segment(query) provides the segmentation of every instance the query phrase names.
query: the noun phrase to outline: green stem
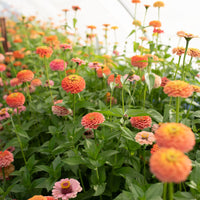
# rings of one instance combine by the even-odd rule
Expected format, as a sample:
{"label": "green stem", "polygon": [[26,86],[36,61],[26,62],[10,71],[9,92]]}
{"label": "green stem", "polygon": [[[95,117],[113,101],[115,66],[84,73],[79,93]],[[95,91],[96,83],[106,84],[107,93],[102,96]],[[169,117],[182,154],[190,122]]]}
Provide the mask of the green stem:
{"label": "green stem", "polygon": [[83,191],[85,192],[85,188],[84,184],[81,173],[80,168],[79,168],[78,172],[79,170],[79,175],[82,187],[83,187]]}
{"label": "green stem", "polygon": [[163,188],[163,200],[167,200],[167,183],[164,183]]}
{"label": "green stem", "polygon": [[173,183],[172,183],[167,184],[169,185],[169,200],[173,200]]}
{"label": "green stem", "polygon": [[3,190],[6,191],[6,179],[5,174],[4,167],[2,167],[3,179]]}
{"label": "green stem", "polygon": [[27,95],[29,99],[29,104],[31,102],[31,98],[29,88],[28,82],[26,82],[27,91]]}
{"label": "green stem", "polygon": [[145,108],[145,104],[146,96],[147,88],[147,84],[145,84],[144,94],[143,105],[144,109]]}
{"label": "green stem", "polygon": [[75,94],[73,94],[73,120],[75,124]]}
{"label": "green stem", "polygon": [[160,7],[158,7],[158,20],[160,20]]}
{"label": "green stem", "polygon": [[186,39],[186,46],[184,54],[183,62],[182,71],[182,79],[184,82],[185,78],[185,60],[186,56],[189,43],[190,39]]}
{"label": "green stem", "polygon": [[146,146],[144,144],[143,153],[143,173],[145,178],[146,176],[146,172],[145,165],[146,153],[145,148],[146,150]]}
{"label": "green stem", "polygon": [[190,103],[189,108],[186,115],[186,118],[188,118],[192,105],[192,104],[194,100],[195,93],[193,93],[192,99]]}
{"label": "green stem", "polygon": [[121,92],[122,98],[122,109],[124,115],[124,90],[122,85],[122,94]]}
{"label": "green stem", "polygon": [[174,77],[174,81],[176,78],[176,76],[179,68],[181,57],[182,56],[179,56],[178,65],[177,63],[176,71]]}
{"label": "green stem", "polygon": [[11,122],[14,129],[14,131],[17,137],[19,145],[20,145],[21,152],[25,163],[26,166],[27,164],[27,163],[24,152],[23,153],[23,148],[21,140],[17,132],[14,122],[12,118],[12,115],[10,115]]}
{"label": "green stem", "polygon": [[179,113],[180,101],[180,97],[176,97],[176,123],[179,123]]}

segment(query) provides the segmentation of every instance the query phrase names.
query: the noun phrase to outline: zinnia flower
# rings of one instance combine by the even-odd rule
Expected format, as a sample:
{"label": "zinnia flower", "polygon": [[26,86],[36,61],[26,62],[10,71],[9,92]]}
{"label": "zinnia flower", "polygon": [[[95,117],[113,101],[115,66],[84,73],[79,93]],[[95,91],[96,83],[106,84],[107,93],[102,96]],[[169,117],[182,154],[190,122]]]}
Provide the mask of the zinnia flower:
{"label": "zinnia flower", "polygon": [[155,79],[155,80],[153,88],[157,88],[161,86],[161,81],[162,83],[161,78],[161,77],[155,74],[154,73]]}
{"label": "zinnia flower", "polygon": [[97,74],[98,77],[100,78],[104,77],[103,76],[104,73],[107,77],[111,72],[110,69],[106,66],[104,65],[102,66],[96,70]]}
{"label": "zinnia flower", "polygon": [[196,48],[188,48],[187,55],[191,56],[192,57],[200,57],[200,50]]}
{"label": "zinnia flower", "polygon": [[78,6],[74,6],[76,5],[72,6],[72,9],[75,11],[80,10],[82,9]]}
{"label": "zinnia flower", "polygon": [[72,62],[77,63],[80,67],[80,65],[85,64],[85,61],[82,60],[78,58],[72,58],[72,60],[71,58]]}
{"label": "zinnia flower", "polygon": [[54,59],[54,60],[50,62],[50,67],[52,71],[64,71],[66,67],[66,62],[64,60],[60,59]]}
{"label": "zinnia flower", "polygon": [[148,57],[146,56],[140,55],[136,55],[131,58],[131,62],[132,66],[134,66],[142,69],[148,66]]}
{"label": "zinnia flower", "polygon": [[8,167],[11,163],[12,162],[14,161],[13,154],[10,152],[6,150],[4,151],[0,151],[0,168]]}
{"label": "zinnia flower", "polygon": [[136,26],[141,26],[141,21],[137,20],[135,20],[131,23]]}
{"label": "zinnia flower", "polygon": [[152,128],[151,129],[151,130],[154,134],[155,132],[160,126],[160,124],[153,124]]}
{"label": "zinnia flower", "polygon": [[1,63],[5,60],[5,56],[4,55],[0,53],[0,63]]}
{"label": "zinnia flower", "polygon": [[172,51],[172,53],[177,55],[180,56],[185,53],[185,48],[183,47],[176,47],[178,48],[173,48]]}
{"label": "zinnia flower", "polygon": [[56,182],[54,186],[53,187],[52,194],[54,198],[59,199],[59,198],[63,200],[67,200],[73,198],[75,198],[77,195],[77,193],[82,191],[82,187],[81,187],[79,182],[76,180],[72,178],[71,179],[65,178],[67,179],[61,179],[60,181]]}
{"label": "zinnia flower", "polygon": [[6,70],[6,65],[1,63],[0,64],[0,72],[2,72]]}
{"label": "zinnia flower", "polygon": [[153,26],[154,28],[159,27],[157,28],[161,27],[161,22],[158,20],[154,20],[149,22],[149,26]]}
{"label": "zinnia flower", "polygon": [[135,141],[140,144],[142,145],[144,144],[149,145],[147,144],[153,145],[151,144],[155,141],[155,137],[153,133],[151,132],[142,131],[142,132],[137,133],[135,137]]}
{"label": "zinnia flower", "polygon": [[96,69],[96,70],[100,68],[102,64],[97,62],[92,62],[88,64],[88,67],[91,69]]}
{"label": "zinnia flower", "polygon": [[0,121],[4,120],[5,119],[10,118],[10,116],[8,112],[9,108],[2,108],[0,111]]}
{"label": "zinnia flower", "polygon": [[179,37],[184,37],[186,39],[198,38],[199,36],[191,34],[192,33],[186,33],[183,31],[178,31],[177,34]]}
{"label": "zinnia flower", "polygon": [[[8,165],[10,166],[4,167],[4,170],[5,178],[8,179],[10,174],[15,170],[15,168],[13,164]],[[1,167],[0,170],[0,179],[3,180],[3,172]]]}
{"label": "zinnia flower", "polygon": [[182,152],[173,148],[162,148],[157,151],[151,155],[150,160],[150,171],[155,175],[157,179],[163,182],[168,182],[168,183],[172,182],[177,183],[184,182],[187,178],[191,171],[192,165],[191,160]]}
{"label": "zinnia flower", "polygon": [[101,123],[102,124],[105,120],[105,118],[103,114],[96,112],[91,112],[93,113],[89,113],[82,117],[81,123],[83,127],[84,126],[85,129],[97,129]]}
{"label": "zinnia flower", "polygon": [[166,77],[162,77],[161,82],[161,87],[165,87],[165,86],[170,80]]}
{"label": "zinnia flower", "polygon": [[34,195],[34,196],[28,199],[29,200],[46,200],[48,199],[44,196],[40,195]]}
{"label": "zinnia flower", "polygon": [[111,100],[111,105],[117,104],[117,99],[112,96],[112,100],[111,98],[111,94],[108,92],[106,94],[106,100],[105,98],[106,103],[110,103]]}
{"label": "zinnia flower", "polygon": [[130,121],[133,128],[134,127],[138,129],[141,129],[142,130],[146,128],[151,127],[152,122],[151,117],[147,116],[138,116],[134,117],[131,117]]}
{"label": "zinnia flower", "polygon": [[194,92],[200,93],[200,86],[194,85],[192,85]]}
{"label": "zinnia flower", "polygon": [[164,7],[165,5],[163,1],[156,1],[155,3],[154,1],[153,7]]}
{"label": "zinnia flower", "polygon": [[16,114],[20,114],[21,112],[26,111],[26,107],[22,105],[23,106],[20,106],[14,109],[14,113]]}
{"label": "zinnia flower", "polygon": [[71,74],[74,74],[76,71],[76,69],[69,69],[65,71],[67,76]]}
{"label": "zinnia flower", "polygon": [[31,85],[35,87],[41,86],[42,84],[41,80],[36,78],[37,79],[33,79],[31,82]]}
{"label": "zinnia flower", "polygon": [[152,154],[159,150],[161,148],[156,144],[154,144],[150,151],[151,155]]}
{"label": "zinnia flower", "polygon": [[32,80],[34,77],[34,73],[30,70],[23,70],[17,73],[17,78],[22,82],[27,82],[28,80],[28,82]]}
{"label": "zinnia flower", "polygon": [[36,54],[37,54],[42,58],[46,57],[47,58],[51,57],[51,56],[53,52],[52,48],[45,46],[39,46],[41,47],[37,47],[36,50]]}
{"label": "zinnia flower", "polygon": [[192,95],[193,93],[193,87],[189,84],[183,81],[179,80],[174,80],[176,81],[169,81],[165,86],[163,91],[165,91],[163,92],[169,95],[167,96],[178,97],[186,98]]}
{"label": "zinnia flower", "polygon": [[7,103],[9,107],[16,108],[23,105],[25,101],[25,98],[23,94],[18,92],[14,93],[11,93],[11,94],[7,96],[6,100],[6,104]]}
{"label": "zinnia flower", "polygon": [[55,104],[61,103],[64,101],[62,100],[58,100],[54,102],[54,106],[52,106],[52,110],[53,114],[57,115],[58,116],[65,116],[73,114],[72,113],[72,111],[71,110],[66,108],[62,106],[57,105]]}
{"label": "zinnia flower", "polygon": [[63,89],[67,92],[70,92],[72,94],[78,93],[84,90],[85,88],[85,80],[80,76],[73,74],[75,75],[71,74],[73,75],[70,75],[66,77],[63,79],[61,84]]}
{"label": "zinnia flower", "polygon": [[68,50],[66,49],[71,50],[72,49],[72,45],[66,43],[62,43],[61,45],[60,43],[60,48],[64,50]]}
{"label": "zinnia flower", "polygon": [[141,3],[141,1],[139,0],[132,0],[132,3]]}
{"label": "zinnia flower", "polygon": [[121,80],[121,75],[117,74],[119,75],[116,75],[116,78],[114,74],[113,74],[109,76],[107,80],[108,85],[110,85],[111,82],[115,82],[116,84],[116,88],[122,88],[122,84],[120,78]]}
{"label": "zinnia flower", "polygon": [[55,86],[54,85],[54,81],[52,80],[46,80],[44,86],[45,87]]}
{"label": "zinnia flower", "polygon": [[155,131],[156,142],[160,147],[164,147],[168,148],[172,147],[177,149],[183,152],[188,152],[193,149],[193,148],[195,144],[195,136],[191,129],[183,124],[179,123],[164,123]]}

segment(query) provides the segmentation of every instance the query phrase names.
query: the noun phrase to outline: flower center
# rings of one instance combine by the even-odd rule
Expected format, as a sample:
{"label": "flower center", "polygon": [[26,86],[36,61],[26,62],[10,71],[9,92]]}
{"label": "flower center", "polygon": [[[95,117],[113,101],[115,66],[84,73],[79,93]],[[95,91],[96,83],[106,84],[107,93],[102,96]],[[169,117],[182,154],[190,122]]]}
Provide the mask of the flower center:
{"label": "flower center", "polygon": [[172,126],[168,128],[169,134],[172,135],[177,135],[179,131],[179,128],[174,126]]}
{"label": "flower center", "polygon": [[61,192],[62,194],[66,194],[71,192],[71,186],[70,188],[71,184],[70,186],[70,181],[65,181],[61,183]]}
{"label": "flower center", "polygon": [[166,159],[170,162],[176,162],[177,160],[177,156],[171,152],[172,153],[169,153],[166,155]]}
{"label": "flower center", "polygon": [[147,133],[142,133],[141,137],[143,138],[141,139],[148,140],[149,134]]}

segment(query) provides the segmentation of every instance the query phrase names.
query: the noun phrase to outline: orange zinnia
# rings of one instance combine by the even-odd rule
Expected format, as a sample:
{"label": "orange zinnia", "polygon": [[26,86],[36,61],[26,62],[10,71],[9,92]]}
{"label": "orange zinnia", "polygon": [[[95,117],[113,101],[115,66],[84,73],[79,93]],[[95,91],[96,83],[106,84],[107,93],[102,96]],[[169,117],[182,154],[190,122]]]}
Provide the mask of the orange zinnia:
{"label": "orange zinnia", "polygon": [[188,152],[193,149],[193,148],[195,144],[195,136],[191,129],[183,124],[179,123],[163,123],[155,132],[156,142],[160,147],[164,147],[168,148],[172,147],[177,149],[183,152]]}
{"label": "orange zinnia", "polygon": [[25,98],[23,94],[18,92],[14,93],[11,93],[11,94],[7,96],[6,100],[6,104],[7,103],[9,107],[16,108],[23,105],[25,101]]}
{"label": "orange zinnia", "polygon": [[185,48],[183,47],[176,47],[178,48],[173,48],[172,51],[172,53],[177,55],[180,56],[185,53]]}
{"label": "orange zinnia", "polygon": [[153,7],[164,7],[165,5],[163,1],[156,1],[155,3],[154,1]]}
{"label": "orange zinnia", "polygon": [[106,66],[102,65],[104,66],[102,66],[96,70],[97,74],[98,77],[100,78],[104,77],[103,76],[104,73],[107,77],[111,72],[110,69]]}
{"label": "orange zinnia", "polygon": [[28,80],[28,82],[32,80],[34,77],[34,73],[30,70],[23,70],[17,73],[17,78],[22,82],[27,82]]}
{"label": "orange zinnia", "polygon": [[139,0],[132,0],[132,3],[141,3],[141,1]]}
{"label": "orange zinnia", "polygon": [[131,23],[136,26],[141,26],[141,21],[137,20],[135,20]]}
{"label": "orange zinnia", "polygon": [[42,84],[41,80],[36,78],[37,79],[33,79],[31,82],[31,85],[35,87],[39,86],[43,85]]}
{"label": "orange zinnia", "polygon": [[32,197],[27,200],[46,200],[48,199],[44,196],[40,195],[36,195]]}
{"label": "orange zinnia", "polygon": [[194,92],[200,93],[200,86],[194,85],[192,85]]}
{"label": "orange zinnia", "polygon": [[41,47],[37,47],[36,50],[36,54],[40,54],[38,55],[42,58],[46,57],[47,58],[51,57],[51,56],[53,52],[52,48],[45,46],[39,46]]}
{"label": "orange zinnia", "polygon": [[157,27],[161,27],[161,22],[158,20],[154,20],[149,22],[149,26]]}
{"label": "orange zinnia", "polygon": [[66,77],[63,79],[61,84],[63,89],[67,92],[70,92],[72,94],[78,93],[84,90],[85,88],[85,80],[80,76],[73,74],[71,75],[70,75]]}
{"label": "orange zinnia", "polygon": [[192,165],[191,160],[182,152],[173,148],[162,148],[157,151],[151,155],[150,160],[150,170],[156,177],[160,181],[169,183],[171,182],[178,183],[182,182],[186,180],[191,171]]}
{"label": "orange zinnia", "polygon": [[148,57],[146,56],[140,55],[136,55],[131,58],[131,62],[132,66],[134,66],[142,69],[148,66]]}
{"label": "orange zinnia", "polygon": [[193,87],[189,84],[183,81],[179,80],[174,80],[176,81],[169,81],[165,86],[163,91],[165,91],[163,92],[169,95],[167,96],[178,97],[186,98],[192,95],[193,93]]}
{"label": "orange zinnia", "polygon": [[117,88],[122,88],[122,84],[120,78],[121,80],[121,75],[117,74],[119,75],[116,75],[116,78],[114,74],[113,74],[109,76],[107,80],[108,85],[110,85],[111,82],[115,82],[117,84],[116,87]]}

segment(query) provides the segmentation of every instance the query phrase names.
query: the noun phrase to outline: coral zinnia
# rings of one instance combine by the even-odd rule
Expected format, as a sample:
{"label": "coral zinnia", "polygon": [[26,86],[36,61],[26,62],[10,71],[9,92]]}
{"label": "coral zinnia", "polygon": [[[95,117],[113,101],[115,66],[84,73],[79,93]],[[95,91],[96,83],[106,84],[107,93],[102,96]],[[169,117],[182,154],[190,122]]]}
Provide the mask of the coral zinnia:
{"label": "coral zinnia", "polygon": [[103,76],[104,73],[107,77],[111,72],[110,69],[106,66],[104,65],[102,66],[96,70],[97,74],[98,77],[100,78],[104,77]]}
{"label": "coral zinnia", "polygon": [[132,0],[132,3],[141,3],[141,1],[139,0]]}
{"label": "coral zinnia", "polygon": [[135,141],[140,144],[142,145],[144,144],[149,145],[147,144],[153,145],[151,144],[155,141],[155,137],[153,133],[151,132],[143,131],[138,133],[137,133],[135,137]]}
{"label": "coral zinnia", "polygon": [[135,20],[131,23],[136,26],[141,26],[141,21],[137,20]]}
{"label": "coral zinnia", "polygon": [[0,72],[2,72],[6,70],[6,65],[4,64],[0,64]]}
{"label": "coral zinnia", "polygon": [[172,53],[177,55],[180,56],[185,53],[185,48],[183,47],[176,47],[178,48],[173,48],[172,51]]}
{"label": "coral zinnia", "polygon": [[56,71],[64,71],[66,67],[66,62],[64,60],[60,59],[55,59],[50,62],[50,66],[51,70]]}
{"label": "coral zinnia", "polygon": [[194,85],[192,85],[194,92],[200,93],[200,86]]}
{"label": "coral zinnia", "polygon": [[161,82],[162,80],[161,85],[161,87],[165,87],[165,86],[170,80],[166,77],[162,77]]}
{"label": "coral zinnia", "polygon": [[161,148],[156,144],[154,144],[150,151],[151,153],[152,154],[159,150]]}
{"label": "coral zinnia", "polygon": [[191,129],[183,124],[179,123],[164,123],[155,131],[156,142],[160,147],[164,147],[168,148],[172,147],[177,149],[183,152],[188,152],[193,149],[193,148],[195,144],[195,136]]}
{"label": "coral zinnia", "polygon": [[16,108],[23,105],[25,101],[25,98],[23,94],[18,92],[14,93],[11,93],[11,94],[7,96],[6,100],[6,104],[7,103],[9,107]]}
{"label": "coral zinnia", "polygon": [[61,179],[60,181],[56,182],[54,186],[53,187],[52,194],[54,198],[58,199],[67,200],[73,198],[75,198],[77,195],[77,193],[82,191],[82,187],[81,187],[79,182],[76,180],[72,178],[71,179],[65,178],[67,179]]}
{"label": "coral zinnia", "polygon": [[36,50],[36,54],[40,54],[38,55],[42,58],[46,57],[47,58],[51,57],[51,56],[53,52],[52,48],[45,46],[39,46],[41,47],[37,47]]}
{"label": "coral zinnia", "polygon": [[163,1],[156,1],[155,3],[154,1],[153,7],[164,7],[165,5]]}
{"label": "coral zinnia", "polygon": [[0,166],[1,168],[8,167],[11,163],[12,162],[14,161],[13,155],[10,151],[4,150],[6,151],[0,151]]}
{"label": "coral zinnia", "polygon": [[35,87],[43,85],[42,84],[42,83],[40,79],[36,78],[37,79],[33,79],[31,82],[31,85]]}
{"label": "coral zinnia", "polygon": [[30,70],[23,70],[17,73],[17,77],[21,82],[25,82],[30,81],[34,78],[34,73]]}
{"label": "coral zinnia", "polygon": [[153,26],[154,28],[157,27],[161,27],[161,22],[158,20],[154,20],[149,22],[149,26]]}
{"label": "coral zinnia", "polygon": [[179,80],[174,80],[176,81],[169,81],[165,86],[163,91],[165,91],[163,92],[169,95],[167,96],[178,97],[186,98],[192,95],[193,93],[193,87],[189,84],[183,81]]}
{"label": "coral zinnia", "polygon": [[122,88],[122,84],[120,78],[121,80],[121,75],[117,74],[119,75],[116,75],[116,78],[114,74],[113,74],[109,76],[107,80],[108,85],[110,85],[111,82],[115,82],[116,84],[116,88]]}
{"label": "coral zinnia", "polygon": [[29,200],[46,200],[48,199],[44,196],[40,195],[34,195],[34,196],[28,199]]}
{"label": "coral zinnia", "polygon": [[[13,164],[8,165],[10,166],[4,167],[4,170],[5,178],[8,179],[10,174],[15,170],[15,168]],[[3,172],[1,167],[0,170],[0,179],[3,179]]]}
{"label": "coral zinnia", "polygon": [[138,116],[134,117],[131,117],[130,121],[133,128],[134,127],[138,129],[142,129],[141,130],[146,128],[151,127],[152,122],[151,117],[147,116]]}
{"label": "coral zinnia", "polygon": [[67,92],[69,92],[73,94],[78,93],[84,90],[85,88],[85,80],[80,76],[73,74],[75,75],[71,74],[73,75],[70,75],[66,77],[63,79],[61,84],[63,89]]}
{"label": "coral zinnia", "polygon": [[134,66],[142,69],[148,66],[148,57],[146,56],[140,55],[136,55],[131,58],[131,62],[132,66]]}
{"label": "coral zinnia", "polygon": [[160,181],[169,183],[171,182],[178,183],[182,182],[186,180],[191,170],[192,166],[191,160],[182,152],[173,148],[162,148],[157,151],[151,155],[150,160],[150,170]]}
{"label": "coral zinnia", "polygon": [[200,50],[196,48],[188,48],[187,54],[192,57],[200,57]]}
{"label": "coral zinnia", "polygon": [[52,110],[53,114],[54,114],[58,116],[65,116],[73,113],[72,112],[72,111],[62,106],[59,106],[55,104],[61,103],[64,101],[62,100],[58,100],[54,102],[54,106],[52,106]]}
{"label": "coral zinnia", "polygon": [[155,79],[155,80],[153,88],[157,88],[160,87],[162,81],[160,76],[159,76],[155,74],[154,73]]}
{"label": "coral zinnia", "polygon": [[83,117],[81,121],[82,127],[83,125],[85,129],[97,129],[101,123],[103,123],[105,120],[105,118],[103,114],[96,112],[91,112],[93,113],[89,113],[84,116]]}

